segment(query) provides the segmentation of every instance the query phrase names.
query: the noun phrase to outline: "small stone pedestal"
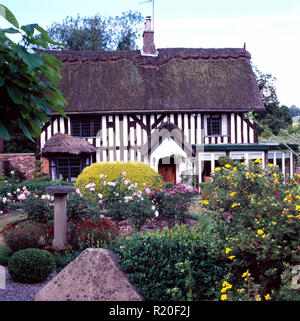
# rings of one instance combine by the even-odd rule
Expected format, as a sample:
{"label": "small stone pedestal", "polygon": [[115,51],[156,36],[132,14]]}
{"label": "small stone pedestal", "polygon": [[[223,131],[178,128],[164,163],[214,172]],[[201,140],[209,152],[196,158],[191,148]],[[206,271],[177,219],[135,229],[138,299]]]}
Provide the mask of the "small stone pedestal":
{"label": "small stone pedestal", "polygon": [[66,236],[67,226],[67,222],[66,203],[67,195],[76,191],[76,188],[71,186],[51,186],[45,188],[46,193],[54,194],[54,232],[53,247],[57,249],[61,249],[65,247],[67,242]]}

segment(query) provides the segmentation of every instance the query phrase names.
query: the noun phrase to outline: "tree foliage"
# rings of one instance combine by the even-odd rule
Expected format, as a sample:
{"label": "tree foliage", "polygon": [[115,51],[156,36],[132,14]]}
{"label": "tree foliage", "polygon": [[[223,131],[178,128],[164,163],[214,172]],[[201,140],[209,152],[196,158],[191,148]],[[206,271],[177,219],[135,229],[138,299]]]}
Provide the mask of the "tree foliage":
{"label": "tree foliage", "polygon": [[290,108],[290,113],[292,118],[293,117],[300,116],[300,108],[299,108],[294,105],[293,104]]}
{"label": "tree foliage", "polygon": [[[264,105],[266,110],[257,114],[256,116],[257,120],[259,120],[261,124],[271,129],[274,135],[278,135],[281,129],[287,129],[290,124],[291,126],[292,121],[289,108],[284,105],[280,105],[279,101],[277,97],[275,85],[276,78],[269,74],[265,74],[260,71],[254,66],[254,70],[259,87],[261,92]],[[261,128],[259,128],[259,134],[262,132]]]}
{"label": "tree foliage", "polygon": [[[19,127],[27,138],[33,141],[33,137],[39,137],[42,126],[49,121],[48,115],[50,115],[52,108],[65,117],[65,114],[62,108],[66,103],[61,93],[56,87],[59,83],[61,76],[58,70],[62,63],[54,57],[47,54],[39,49],[47,49],[49,44],[55,45],[45,30],[37,24],[33,24],[25,25],[20,27],[14,15],[4,6],[0,4],[0,15],[14,26],[6,29],[0,29],[0,112],[1,116],[0,125],[0,139],[9,140],[14,132],[14,122],[17,121]],[[16,43],[7,35],[19,35],[21,39],[20,43]]]}
{"label": "tree foliage", "polygon": [[71,17],[69,16],[60,23],[54,22],[47,30],[51,38],[56,41],[63,44],[66,49],[78,51],[83,50],[129,50],[136,49],[136,41],[140,36],[143,18],[140,13],[136,12],[128,11],[119,16],[107,18],[98,14],[91,17],[82,17],[78,14],[76,18]]}

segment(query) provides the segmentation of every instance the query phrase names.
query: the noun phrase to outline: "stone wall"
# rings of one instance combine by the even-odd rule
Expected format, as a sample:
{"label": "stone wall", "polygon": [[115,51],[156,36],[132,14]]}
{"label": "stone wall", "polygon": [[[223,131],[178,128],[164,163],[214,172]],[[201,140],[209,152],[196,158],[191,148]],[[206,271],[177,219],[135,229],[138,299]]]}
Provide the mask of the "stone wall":
{"label": "stone wall", "polygon": [[[4,169],[4,167],[9,165],[19,169],[24,175],[25,175],[26,179],[32,179],[33,177],[32,172],[34,171],[35,167],[34,161],[35,159],[35,155],[33,154],[27,153],[25,154],[0,154],[0,170]],[[42,158],[42,171],[49,174],[49,163],[48,159],[44,158]]]}

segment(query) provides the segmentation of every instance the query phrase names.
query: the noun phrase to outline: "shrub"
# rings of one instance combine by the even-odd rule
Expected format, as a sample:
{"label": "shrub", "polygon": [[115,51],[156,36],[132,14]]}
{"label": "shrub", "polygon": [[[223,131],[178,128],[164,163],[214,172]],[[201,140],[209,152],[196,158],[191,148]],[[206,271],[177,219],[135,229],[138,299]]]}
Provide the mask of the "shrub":
{"label": "shrub", "polygon": [[55,251],[53,254],[55,261],[56,267],[55,269],[58,274],[62,269],[63,269],[70,263],[78,257],[84,249],[81,247],[77,250],[75,250],[71,248],[63,253],[58,252],[60,251]]}
{"label": "shrub", "polygon": [[162,182],[161,176],[156,172],[148,165],[144,163],[138,162],[119,162],[109,162],[95,163],[85,168],[82,172],[78,177],[76,181],[76,186],[80,188],[81,191],[84,195],[87,192],[85,188],[88,184],[94,183],[96,185],[94,187],[97,193],[103,193],[103,185],[99,175],[105,175],[105,183],[114,181],[118,179],[122,172],[126,171],[126,178],[133,183],[138,183],[138,188],[143,188],[144,184],[154,186],[159,186]]}
{"label": "shrub", "polygon": [[47,243],[52,237],[53,233],[53,224],[48,226],[48,224],[39,224],[34,222],[26,221],[15,225],[9,223],[6,227],[2,229],[1,234],[4,238],[5,241],[9,248],[15,252],[22,249],[31,248],[39,248],[44,247]]}
{"label": "shrub", "polygon": [[163,184],[163,188],[155,190],[147,189],[145,191],[150,197],[156,207],[158,211],[160,216],[168,218],[183,220],[189,208],[193,201],[193,197],[197,194],[198,190],[188,188],[184,185],[179,184],[175,184],[172,188],[168,188],[166,184]]}
{"label": "shrub", "polygon": [[94,216],[98,216],[103,213],[103,209],[99,203],[93,199],[88,199],[87,197],[83,197],[81,194],[77,193],[72,193],[72,194],[68,196],[67,205],[67,216],[69,220],[77,220],[77,221],[81,220],[85,218],[89,218]]}
{"label": "shrub", "polygon": [[145,300],[202,300],[215,299],[215,291],[224,274],[222,263],[217,261],[212,254],[212,240],[210,235],[204,230],[192,228],[185,225],[180,226],[176,225],[171,231],[166,228],[162,231],[135,233],[131,238],[123,240],[120,244],[113,249],[118,255],[122,268],[127,274],[130,281],[139,291]]}
{"label": "shrub", "polygon": [[12,256],[8,263],[8,270],[13,280],[17,282],[24,283],[36,283],[44,281],[55,269],[55,262],[54,258],[52,254],[44,250],[34,249],[30,248],[28,249],[20,250]]}
{"label": "shrub", "polygon": [[0,265],[6,266],[8,263],[8,261],[13,254],[13,252],[8,246],[4,246],[0,248]]}
{"label": "shrub", "polygon": [[98,194],[99,201],[105,209],[107,215],[117,221],[128,219],[132,223],[133,227],[139,230],[145,223],[149,219],[154,217],[155,213],[155,207],[149,196],[138,188],[138,184],[130,184],[130,180],[128,179],[125,171],[118,177],[116,181],[105,184],[102,177],[101,181],[103,186],[103,194]]}
{"label": "shrub", "polygon": [[261,168],[260,160],[256,160],[248,165],[236,163],[232,165],[226,163],[223,168],[217,167],[213,176],[212,193],[203,203],[203,211],[212,217],[216,222],[220,236],[224,241],[224,245],[220,249],[222,255],[226,256],[231,265],[231,271],[227,278],[233,286],[232,291],[243,288],[245,283],[241,275],[247,271],[252,279],[252,284],[255,284],[254,296],[264,298],[265,296],[275,298],[282,285],[282,277],[286,264],[293,266],[299,264],[300,232],[300,192],[299,187],[300,177],[297,176],[293,179],[285,181],[278,169],[271,164],[265,169]]}
{"label": "shrub", "polygon": [[28,219],[33,221],[36,222],[47,222],[48,220],[52,220],[54,217],[54,208],[52,203],[50,201],[54,199],[50,197],[52,196],[48,196],[48,198],[40,198],[35,196],[37,195],[30,195],[21,203],[21,207],[24,212],[27,216]]}
{"label": "shrub", "polygon": [[78,223],[74,222],[69,222],[70,231],[69,234],[69,242],[72,248],[77,249],[81,248],[83,249],[89,247],[101,247],[104,243],[108,243],[114,240],[118,237],[119,233],[119,227],[109,220],[101,215],[102,216],[97,217],[93,217]]}

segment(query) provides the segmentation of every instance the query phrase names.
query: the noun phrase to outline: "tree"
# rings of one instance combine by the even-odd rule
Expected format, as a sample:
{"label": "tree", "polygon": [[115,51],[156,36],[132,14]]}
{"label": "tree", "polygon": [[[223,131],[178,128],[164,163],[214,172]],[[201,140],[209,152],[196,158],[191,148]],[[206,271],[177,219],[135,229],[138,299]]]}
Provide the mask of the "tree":
{"label": "tree", "polygon": [[[0,124],[0,139],[9,140],[14,132],[15,121],[25,136],[34,142],[33,138],[39,136],[43,125],[49,121],[48,116],[52,114],[51,110],[55,110],[63,116],[66,116],[62,108],[66,102],[61,93],[56,87],[59,83],[61,76],[58,70],[62,62],[54,57],[40,50],[41,48],[47,49],[49,45],[57,45],[49,36],[45,30],[37,24],[33,24],[25,25],[20,27],[17,20],[8,8],[0,4],[0,16],[4,17],[13,27],[5,29],[0,29],[0,113],[1,117]],[[21,41],[17,44],[6,35],[21,35]],[[36,37],[33,33],[37,33]]]}
{"label": "tree", "polygon": [[140,13],[129,11],[123,13],[122,16],[110,17],[106,18],[98,14],[92,17],[80,17],[79,14],[76,18],[68,17],[61,23],[54,22],[47,30],[51,38],[57,42],[62,43],[66,49],[78,51],[83,50],[131,50],[136,48],[136,41],[139,37],[142,29],[142,24],[143,18]]}
{"label": "tree", "polygon": [[[291,126],[292,122],[289,107],[282,105],[281,107],[277,97],[275,85],[276,78],[269,74],[264,74],[255,67],[254,66],[254,70],[260,91],[262,95],[262,99],[266,110],[255,115],[256,119],[263,125],[271,129],[274,135],[278,135],[281,129],[287,129],[290,124]],[[262,131],[261,127],[259,127],[258,132],[261,133]]]}
{"label": "tree", "polygon": [[294,105],[293,104],[290,108],[290,111],[291,117],[300,116],[300,108],[299,108]]}

